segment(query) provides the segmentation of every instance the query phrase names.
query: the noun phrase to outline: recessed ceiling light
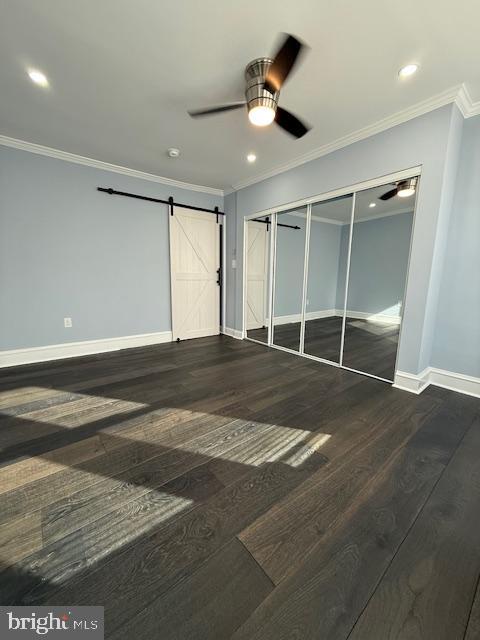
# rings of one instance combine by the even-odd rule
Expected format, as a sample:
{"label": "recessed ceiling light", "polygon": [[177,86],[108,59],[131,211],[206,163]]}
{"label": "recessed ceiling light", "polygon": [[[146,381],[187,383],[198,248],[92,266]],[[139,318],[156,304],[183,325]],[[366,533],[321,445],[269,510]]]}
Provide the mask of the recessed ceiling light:
{"label": "recessed ceiling light", "polygon": [[256,155],[253,153],[249,153],[247,156],[247,161],[250,163],[252,163],[256,161]]}
{"label": "recessed ceiling light", "polygon": [[369,207],[372,208],[376,206],[376,203],[373,202],[369,204]]}
{"label": "recessed ceiling light", "polygon": [[413,75],[418,69],[418,65],[416,64],[408,64],[400,69],[398,73],[399,77],[407,77]]}
{"label": "recessed ceiling light", "polygon": [[28,75],[33,82],[38,85],[44,87],[48,87],[49,83],[49,82],[46,76],[41,71],[34,69],[28,69],[27,71]]}

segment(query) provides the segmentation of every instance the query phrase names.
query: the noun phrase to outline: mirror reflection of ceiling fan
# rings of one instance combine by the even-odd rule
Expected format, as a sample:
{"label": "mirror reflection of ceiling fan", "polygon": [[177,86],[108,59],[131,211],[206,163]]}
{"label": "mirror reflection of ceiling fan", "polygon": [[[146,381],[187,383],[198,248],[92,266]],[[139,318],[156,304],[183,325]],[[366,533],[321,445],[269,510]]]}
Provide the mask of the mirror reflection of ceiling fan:
{"label": "mirror reflection of ceiling fan", "polygon": [[380,196],[379,197],[380,200],[386,201],[398,195],[400,197],[408,197],[414,194],[416,190],[417,182],[417,178],[416,177],[398,182],[394,188]]}
{"label": "mirror reflection of ceiling fan", "polygon": [[245,94],[245,100],[188,112],[191,117],[196,118],[247,107],[250,122],[257,126],[267,126],[274,122],[293,137],[300,138],[311,129],[292,113],[278,105],[280,90],[297,62],[306,48],[306,46],[293,36],[286,34],[282,44],[273,59],[266,57],[255,59],[248,64],[245,70],[246,89]]}

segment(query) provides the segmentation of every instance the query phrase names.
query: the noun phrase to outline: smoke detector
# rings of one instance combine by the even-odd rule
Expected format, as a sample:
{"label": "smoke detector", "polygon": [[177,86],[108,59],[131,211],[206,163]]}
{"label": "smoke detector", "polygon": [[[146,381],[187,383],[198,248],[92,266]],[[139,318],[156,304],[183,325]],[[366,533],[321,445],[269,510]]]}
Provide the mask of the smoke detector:
{"label": "smoke detector", "polygon": [[169,148],[167,151],[167,155],[171,158],[178,158],[180,155],[180,150],[176,148]]}

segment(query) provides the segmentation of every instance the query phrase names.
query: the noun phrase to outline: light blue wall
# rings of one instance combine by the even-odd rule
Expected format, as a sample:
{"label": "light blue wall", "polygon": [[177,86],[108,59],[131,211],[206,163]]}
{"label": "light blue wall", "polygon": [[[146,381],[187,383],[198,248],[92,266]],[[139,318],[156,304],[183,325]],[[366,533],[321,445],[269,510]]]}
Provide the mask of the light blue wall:
{"label": "light blue wall", "polygon": [[[451,214],[459,165],[464,119],[456,107],[451,113],[451,118],[445,154],[445,162],[442,180],[442,189],[436,229],[434,249],[431,264],[430,277],[427,302],[419,362],[419,371],[421,372],[430,365],[433,357],[433,344],[438,312],[439,295],[446,257],[446,248],[449,230]],[[415,229],[419,225],[417,219]]]}
{"label": "light blue wall", "polygon": [[312,219],[311,224],[311,235],[309,249],[309,262],[307,292],[307,302],[306,313],[336,309],[336,296],[340,257],[340,246],[343,226],[324,222]]}
{"label": "light blue wall", "polygon": [[306,218],[286,214],[278,216],[278,222],[293,226],[300,226],[299,231],[277,226],[277,244],[275,256],[276,267],[275,276],[274,318],[301,313],[302,307],[305,244]]}
{"label": "light blue wall", "polygon": [[[97,191],[97,185],[163,198],[170,196],[181,202],[208,207],[223,206],[223,197],[185,190],[0,146],[0,350],[32,347],[84,340],[116,337],[171,330],[168,217],[166,206],[104,194]],[[63,317],[73,317],[73,329],[64,329]]]}
{"label": "light blue wall", "polygon": [[[347,310],[393,316],[400,316],[407,272],[413,216],[413,212],[355,223],[353,233]],[[342,250],[340,258],[342,276],[339,280],[337,292],[337,308],[343,309],[344,303],[345,268],[348,250],[349,225],[342,227]]]}
{"label": "light blue wall", "polygon": [[405,303],[404,322],[398,369],[416,374],[423,368],[423,362],[429,358],[428,349],[423,349],[424,329],[434,331],[427,316],[429,305],[429,288],[434,269],[438,269],[440,265],[434,263],[434,252],[439,224],[439,214],[448,204],[448,194],[444,190],[444,175],[451,129],[457,108],[451,104],[441,108],[273,177],[240,190],[237,194],[237,264],[235,306],[236,329],[240,329],[242,325],[241,291],[242,287],[242,268],[243,216],[307,197],[327,192],[418,165],[422,165],[422,175],[417,201],[417,211],[411,259],[411,265],[414,276]]}
{"label": "light blue wall", "polygon": [[448,230],[437,312],[432,362],[432,366],[476,377],[480,377],[480,115],[466,120],[463,126],[463,138],[452,210]]}

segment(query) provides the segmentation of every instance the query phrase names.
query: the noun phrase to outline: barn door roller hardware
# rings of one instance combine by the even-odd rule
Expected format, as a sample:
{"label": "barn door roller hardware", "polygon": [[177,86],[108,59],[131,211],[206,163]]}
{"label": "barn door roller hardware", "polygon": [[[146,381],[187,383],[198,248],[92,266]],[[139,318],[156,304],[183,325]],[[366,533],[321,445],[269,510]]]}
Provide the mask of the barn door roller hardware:
{"label": "barn door roller hardware", "polygon": [[220,215],[225,216],[224,212],[219,211],[217,207],[211,209],[175,202],[173,197],[171,197],[167,200],[150,197],[116,190],[109,188],[97,187],[97,190],[112,195],[116,195],[138,199],[168,205],[169,207],[170,215],[173,215],[173,208],[174,206],[191,209],[192,210],[215,214],[218,222]]}

